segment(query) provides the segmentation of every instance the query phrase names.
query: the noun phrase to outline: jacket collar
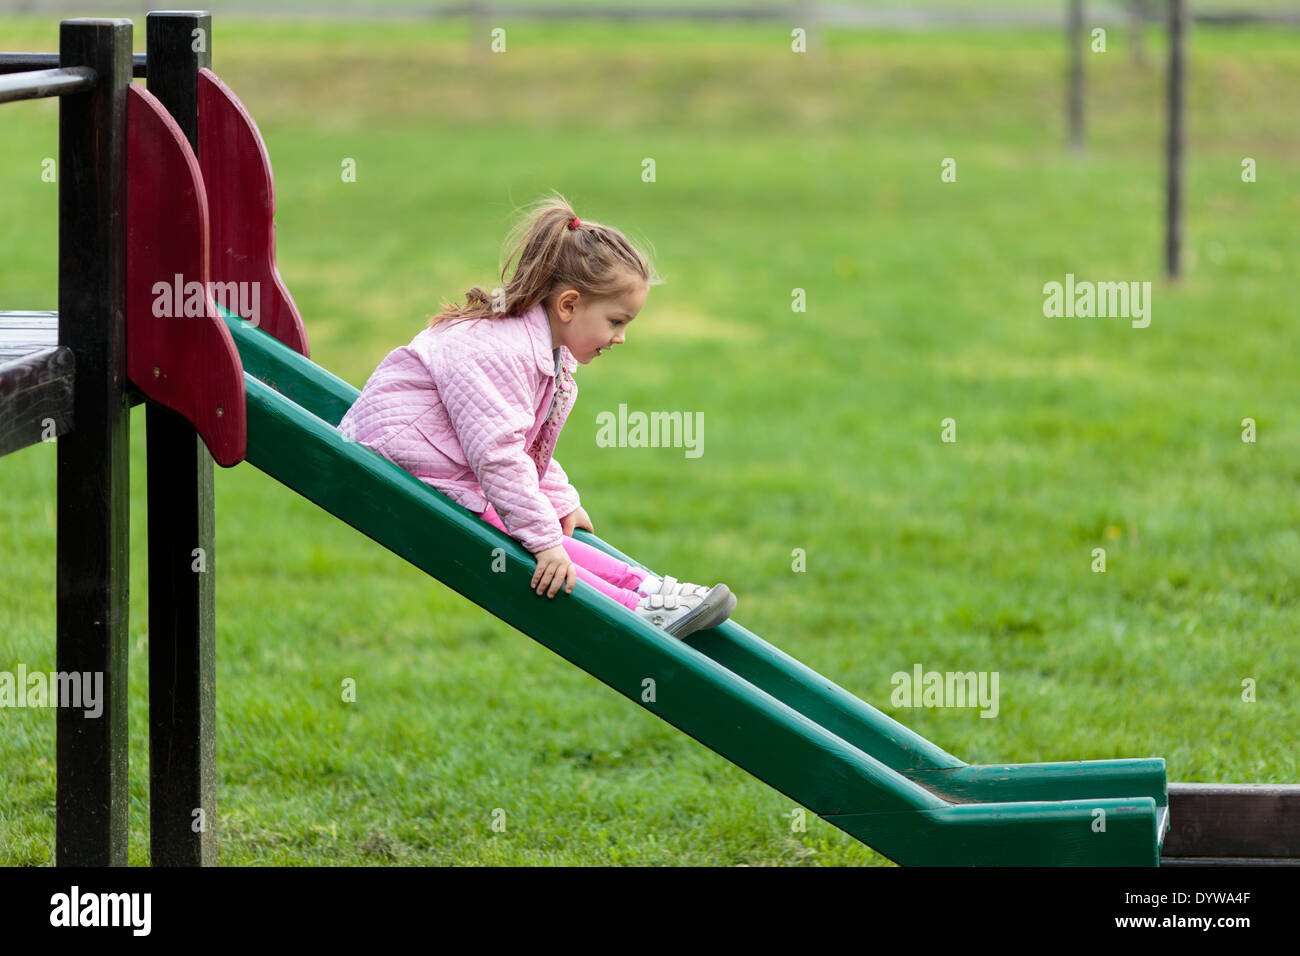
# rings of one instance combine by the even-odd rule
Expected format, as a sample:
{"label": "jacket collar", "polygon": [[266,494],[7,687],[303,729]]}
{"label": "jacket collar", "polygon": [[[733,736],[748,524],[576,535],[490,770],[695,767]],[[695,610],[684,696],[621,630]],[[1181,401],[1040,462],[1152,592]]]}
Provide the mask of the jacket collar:
{"label": "jacket collar", "polygon": [[[554,347],[548,318],[543,304],[540,302],[524,312],[523,316],[530,339],[536,364],[541,373],[548,376],[555,376],[558,371],[555,367],[553,352]],[[561,346],[561,360],[564,368],[571,374],[576,370],[578,363],[568,348]]]}

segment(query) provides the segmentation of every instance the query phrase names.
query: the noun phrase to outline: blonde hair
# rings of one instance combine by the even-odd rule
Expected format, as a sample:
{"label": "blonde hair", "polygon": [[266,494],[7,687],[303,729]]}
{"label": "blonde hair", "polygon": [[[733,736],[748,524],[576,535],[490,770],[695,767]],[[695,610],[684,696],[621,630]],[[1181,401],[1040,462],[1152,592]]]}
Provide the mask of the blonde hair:
{"label": "blonde hair", "polygon": [[528,211],[511,230],[502,249],[513,246],[501,269],[502,280],[517,254],[518,260],[513,274],[494,299],[478,285],[468,290],[464,307],[443,300],[442,311],[429,317],[428,328],[450,320],[519,316],[558,289],[574,288],[581,296],[602,299],[618,296],[630,289],[629,277],[653,286],[663,283],[646,256],[616,228],[583,219],[574,230],[569,228],[576,215],[568,201],[557,192],[524,208]]}

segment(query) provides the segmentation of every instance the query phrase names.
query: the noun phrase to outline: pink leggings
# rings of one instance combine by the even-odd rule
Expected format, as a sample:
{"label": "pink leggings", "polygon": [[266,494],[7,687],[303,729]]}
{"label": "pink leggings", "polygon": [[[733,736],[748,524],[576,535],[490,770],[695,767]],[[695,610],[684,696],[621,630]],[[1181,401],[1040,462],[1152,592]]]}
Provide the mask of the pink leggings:
{"label": "pink leggings", "polygon": [[[577,567],[578,578],[634,611],[641,597],[635,588],[645,580],[647,573],[607,554],[599,549],[566,535],[563,540],[563,545],[570,559]],[[486,510],[478,516],[503,532],[509,533],[493,506],[489,504]]]}

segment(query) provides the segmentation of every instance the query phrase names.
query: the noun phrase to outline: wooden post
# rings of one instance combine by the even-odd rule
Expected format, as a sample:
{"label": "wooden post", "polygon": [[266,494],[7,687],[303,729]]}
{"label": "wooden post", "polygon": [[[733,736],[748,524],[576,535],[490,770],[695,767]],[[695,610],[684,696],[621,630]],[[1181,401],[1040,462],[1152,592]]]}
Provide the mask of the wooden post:
{"label": "wooden post", "polygon": [[1069,78],[1068,107],[1070,146],[1075,153],[1082,152],[1084,145],[1084,76],[1083,55],[1084,51],[1083,0],[1069,0],[1067,27],[1067,41],[1069,52]]}
{"label": "wooden post", "polygon": [[485,63],[492,58],[490,47],[492,26],[493,26],[489,3],[484,0],[471,0],[470,7],[470,37],[471,55],[480,62]]}
{"label": "wooden post", "polygon": [[1181,273],[1183,157],[1184,121],[1185,42],[1187,22],[1187,9],[1185,0],[1169,0],[1169,41],[1167,134],[1166,147],[1166,233],[1165,248],[1166,274],[1169,279],[1178,279]]}
{"label": "wooden post", "polygon": [[1147,64],[1145,41],[1146,22],[1148,17],[1147,0],[1129,0],[1128,6],[1130,29],[1130,46],[1133,63],[1136,67],[1144,68]]}
{"label": "wooden post", "polygon": [[[217,864],[215,733],[215,598],[213,458],[192,425],[175,412],[150,400],[146,409],[148,483],[150,791],[151,863],[156,866],[201,866]],[[211,15],[200,12],[150,12],[147,17],[147,88],[168,110],[198,154],[197,95],[198,69],[211,66]]]}
{"label": "wooden post", "polygon": [[74,431],[57,438],[57,554],[56,669],[63,674],[87,674],[101,682],[100,713],[91,717],[83,707],[58,707],[56,721],[56,863],[61,866],[126,866],[128,843],[128,736],[127,701],[129,553],[129,402],[125,369],[126,254],[125,191],[126,99],[132,73],[132,22],[125,19],[70,19],[60,24],[60,67],[91,67],[98,77],[92,91],[64,96],[60,103],[59,168],[59,345],[71,349],[75,360]]}

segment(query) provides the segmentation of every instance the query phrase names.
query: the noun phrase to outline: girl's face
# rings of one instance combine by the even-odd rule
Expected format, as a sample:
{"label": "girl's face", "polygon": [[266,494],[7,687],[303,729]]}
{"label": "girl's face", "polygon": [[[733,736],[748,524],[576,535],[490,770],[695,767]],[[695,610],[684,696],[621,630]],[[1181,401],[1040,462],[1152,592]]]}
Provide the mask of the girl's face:
{"label": "girl's face", "polygon": [[574,289],[562,290],[547,303],[547,311],[551,326],[553,341],[568,348],[578,362],[585,365],[609,349],[625,341],[625,329],[643,307],[648,293],[648,284],[638,279],[625,293],[615,297],[597,300],[585,299]]}

